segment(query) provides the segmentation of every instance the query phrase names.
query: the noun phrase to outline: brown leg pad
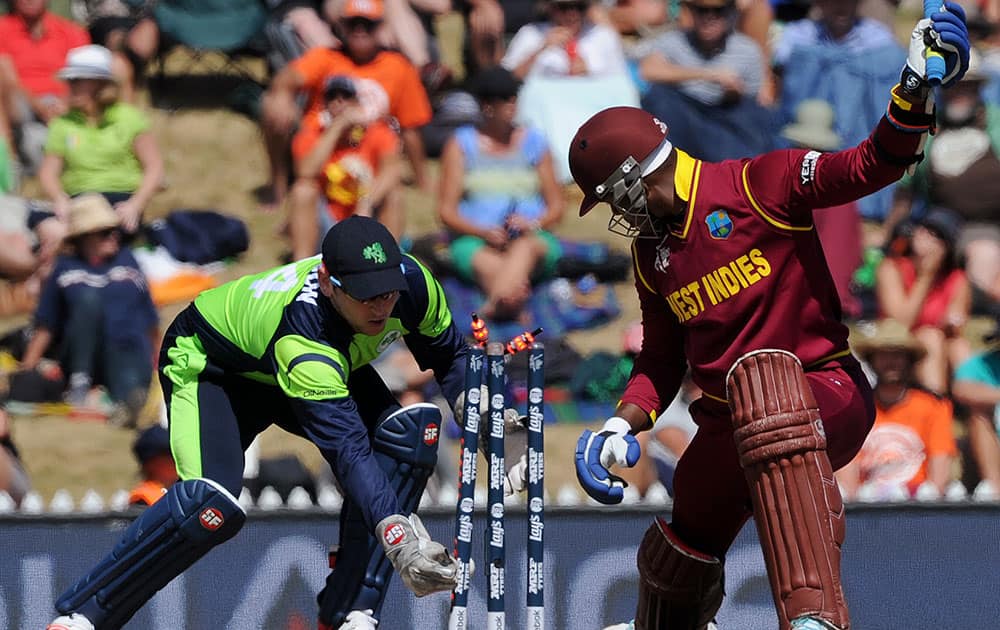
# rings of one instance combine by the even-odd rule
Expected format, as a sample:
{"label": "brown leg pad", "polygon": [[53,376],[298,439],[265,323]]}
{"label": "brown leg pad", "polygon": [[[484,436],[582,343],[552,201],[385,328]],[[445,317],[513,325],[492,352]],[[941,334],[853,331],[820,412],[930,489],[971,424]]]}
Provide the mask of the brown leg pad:
{"label": "brown leg pad", "polygon": [[778,350],[762,350],[740,357],[727,375],[727,388],[733,417],[735,442],[751,493],[755,520],[782,630],[788,629],[790,621],[803,616],[817,617],[845,630],[849,627],[849,615],[840,580],[841,546],[846,535],[843,504],[826,450],[826,437],[816,401],[798,359],[789,352]]}
{"label": "brown leg pad", "polygon": [[639,599],[635,619],[635,630],[703,630],[713,619],[723,600],[723,564],[719,559],[688,548],[677,538],[664,520],[657,518],[647,531],[639,547],[637,561],[640,577]]}

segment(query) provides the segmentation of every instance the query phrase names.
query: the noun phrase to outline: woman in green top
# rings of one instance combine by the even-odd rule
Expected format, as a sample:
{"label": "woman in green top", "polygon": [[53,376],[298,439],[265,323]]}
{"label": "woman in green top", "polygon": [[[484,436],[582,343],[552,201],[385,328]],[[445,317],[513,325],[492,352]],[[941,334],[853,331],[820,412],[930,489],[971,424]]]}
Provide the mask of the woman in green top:
{"label": "woman in green top", "polygon": [[118,100],[119,91],[112,72],[112,59],[110,51],[102,46],[88,45],[72,49],[67,56],[67,64],[58,75],[69,83],[69,111],[50,123],[44,159],[39,172],[40,182],[46,194],[52,199],[57,216],[64,219],[70,198],[87,192],[102,193],[114,207],[121,218],[123,231],[129,236],[138,230],[143,212],[162,181],[163,165],[160,151],[144,114],[136,108]]}

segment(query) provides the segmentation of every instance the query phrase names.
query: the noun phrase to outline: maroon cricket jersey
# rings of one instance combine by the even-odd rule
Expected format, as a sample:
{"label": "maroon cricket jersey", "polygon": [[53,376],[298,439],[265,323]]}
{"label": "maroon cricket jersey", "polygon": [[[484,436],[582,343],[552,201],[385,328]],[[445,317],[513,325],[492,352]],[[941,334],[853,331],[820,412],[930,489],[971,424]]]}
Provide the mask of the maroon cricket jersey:
{"label": "maroon cricket jersey", "polygon": [[901,132],[883,118],[873,135],[856,147],[835,153],[795,150],[774,151],[752,159],[706,163],[679,152],[674,184],[679,199],[688,203],[686,213],[663,240],[636,239],[633,244],[636,282],[642,314],[644,341],[621,402],[635,404],[654,417],[672,401],[688,363],[695,381],[711,399],[726,401],[725,378],[734,361],[749,352],[770,347],[794,352],[807,370],[849,354],[848,331],[840,320],[841,306],[813,224],[812,209],[844,204],[879,190],[902,176],[903,167],[886,156],[913,156],[921,135]]}

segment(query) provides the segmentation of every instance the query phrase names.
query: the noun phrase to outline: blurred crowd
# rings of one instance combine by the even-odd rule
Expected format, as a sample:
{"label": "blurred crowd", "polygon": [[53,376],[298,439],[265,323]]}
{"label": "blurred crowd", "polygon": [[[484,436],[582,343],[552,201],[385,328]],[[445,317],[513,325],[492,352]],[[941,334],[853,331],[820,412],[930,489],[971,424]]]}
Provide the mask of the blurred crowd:
{"label": "blurred crowd", "polygon": [[[430,0],[75,0],[62,16],[45,0],[11,0],[0,20],[0,277],[0,315],[31,311],[31,332],[16,353],[20,385],[32,385],[25,373],[61,374],[61,396],[69,405],[86,405],[98,392],[110,403],[109,421],[133,428],[146,401],[161,327],[145,276],[130,248],[143,241],[146,209],[167,182],[158,142],[140,98],[168,52],[179,45],[232,57],[248,52],[265,59],[269,76],[244,109],[258,120],[270,167],[260,210],[281,213],[290,260],[315,255],[326,228],[354,213],[376,217],[406,246],[412,242],[402,190],[411,186],[433,201],[456,278],[482,291],[481,315],[490,319],[519,320],[537,283],[553,277],[565,243],[556,236],[568,199],[567,144],[581,121],[611,105],[640,105],[670,125],[670,139],[694,157],[714,161],[747,157],[782,146],[834,151],[862,141],[880,118],[905,57],[899,28],[923,9],[917,0]],[[848,498],[945,495],[957,479],[984,494],[1000,494],[1000,355],[994,330],[984,337],[969,322],[995,325],[1000,301],[1000,183],[1000,87],[1000,0],[968,0],[965,4],[977,49],[963,83],[938,97],[938,127],[916,169],[897,184],[856,204],[816,211],[816,225],[859,352],[876,383],[878,419],[864,451],[839,477]],[[650,466],[635,473],[641,492],[658,478],[669,488],[671,470],[695,427],[683,421],[686,402],[698,394],[691,385],[649,437]],[[0,488],[21,497],[29,483],[0,414]],[[447,67],[439,25],[452,12],[461,17],[461,67]],[[397,356],[388,368],[407,397],[418,396],[424,379],[415,365]],[[155,435],[135,450],[146,471]],[[32,181],[41,195],[21,194]],[[436,178],[427,161],[439,160]]]}

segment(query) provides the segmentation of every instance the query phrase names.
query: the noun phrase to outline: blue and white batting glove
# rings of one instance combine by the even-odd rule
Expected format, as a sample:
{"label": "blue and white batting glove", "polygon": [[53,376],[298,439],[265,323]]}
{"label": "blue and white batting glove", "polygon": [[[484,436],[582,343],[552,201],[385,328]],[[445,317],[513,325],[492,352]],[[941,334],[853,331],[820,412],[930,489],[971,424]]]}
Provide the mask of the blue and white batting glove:
{"label": "blue and white batting glove", "polygon": [[579,482],[588,495],[600,503],[609,504],[617,504],[622,501],[623,491],[627,484],[623,479],[609,472],[609,468],[613,465],[632,467],[637,463],[641,453],[640,445],[635,437],[629,433],[631,428],[627,421],[620,417],[613,417],[607,420],[600,432],[596,433],[586,429],[578,440],[575,456],[576,471]]}
{"label": "blue and white batting glove", "polygon": [[949,87],[960,80],[968,69],[971,45],[966,24],[966,15],[960,4],[945,1],[943,10],[935,13],[929,18],[921,19],[912,31],[906,64],[903,70],[900,84],[903,90],[914,97],[925,101],[930,87],[926,74],[926,57],[928,45],[943,56],[945,63],[945,74],[941,83],[943,87]]}

